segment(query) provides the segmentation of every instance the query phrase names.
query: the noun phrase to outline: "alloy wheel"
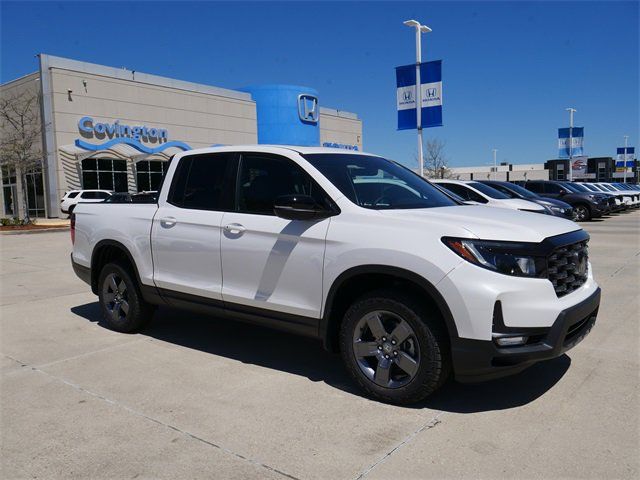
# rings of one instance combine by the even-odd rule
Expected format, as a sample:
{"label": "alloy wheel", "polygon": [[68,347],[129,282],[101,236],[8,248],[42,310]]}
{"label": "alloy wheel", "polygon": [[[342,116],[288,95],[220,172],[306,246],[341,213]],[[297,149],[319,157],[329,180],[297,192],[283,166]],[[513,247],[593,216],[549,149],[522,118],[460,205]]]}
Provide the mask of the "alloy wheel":
{"label": "alloy wheel", "polygon": [[122,278],[115,273],[110,273],[105,278],[103,285],[103,297],[104,305],[113,322],[120,323],[125,321],[129,312],[128,293],[126,284]]}
{"label": "alloy wheel", "polygon": [[409,323],[400,316],[390,311],[377,310],[368,313],[361,318],[356,325],[353,336],[353,348],[357,363],[362,373],[377,385],[387,388],[397,388],[407,385],[418,373],[420,362],[420,352],[416,335]]}
{"label": "alloy wheel", "polygon": [[586,219],[588,215],[588,212],[585,206],[576,206],[574,210],[574,220],[577,221],[582,221]]}

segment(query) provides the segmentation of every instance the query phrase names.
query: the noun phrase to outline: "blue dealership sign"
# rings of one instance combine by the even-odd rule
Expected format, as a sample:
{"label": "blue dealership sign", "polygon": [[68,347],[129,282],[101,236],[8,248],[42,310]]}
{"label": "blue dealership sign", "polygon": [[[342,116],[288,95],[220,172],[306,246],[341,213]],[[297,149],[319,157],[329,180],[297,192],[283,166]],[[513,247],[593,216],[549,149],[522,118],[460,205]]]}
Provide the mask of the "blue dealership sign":
{"label": "blue dealership sign", "polygon": [[[442,89],[441,60],[420,63],[421,91],[422,95],[421,104],[421,128],[442,126]],[[417,129],[416,94],[416,66],[416,64],[396,67],[398,126],[398,130]]]}
{"label": "blue dealership sign", "polygon": [[[584,141],[584,127],[573,127],[571,133],[569,128],[558,128],[558,147],[559,149],[558,158],[567,158],[580,156],[584,155],[583,145]],[[569,145],[570,137],[571,135],[571,148]]]}

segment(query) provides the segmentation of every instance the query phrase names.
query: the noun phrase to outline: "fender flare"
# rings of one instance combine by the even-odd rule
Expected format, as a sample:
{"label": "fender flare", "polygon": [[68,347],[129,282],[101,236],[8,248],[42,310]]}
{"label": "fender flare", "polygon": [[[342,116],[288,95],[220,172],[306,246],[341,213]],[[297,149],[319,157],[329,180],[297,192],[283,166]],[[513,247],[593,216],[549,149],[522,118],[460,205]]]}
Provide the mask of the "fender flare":
{"label": "fender flare", "polygon": [[141,283],[141,278],[138,271],[137,265],[132,255],[127,247],[123,244],[115,240],[105,239],[98,242],[92,250],[91,261],[91,284],[92,292],[97,295],[98,291],[97,287],[98,277],[100,273],[96,268],[97,254],[102,247],[109,246],[117,248],[123,252],[131,264],[133,268],[137,283],[141,289],[145,286]]}
{"label": "fender flare", "polygon": [[367,274],[383,274],[393,276],[410,282],[416,285],[424,291],[435,303],[438,308],[446,327],[450,339],[458,338],[458,331],[453,316],[449,307],[444,298],[433,284],[423,277],[411,271],[402,268],[385,265],[380,265],[372,264],[353,267],[343,272],[335,279],[330,288],[324,304],[323,314],[320,320],[319,329],[319,336],[322,340],[325,348],[330,349],[331,340],[332,312],[336,295],[342,285],[348,280],[358,275]]}

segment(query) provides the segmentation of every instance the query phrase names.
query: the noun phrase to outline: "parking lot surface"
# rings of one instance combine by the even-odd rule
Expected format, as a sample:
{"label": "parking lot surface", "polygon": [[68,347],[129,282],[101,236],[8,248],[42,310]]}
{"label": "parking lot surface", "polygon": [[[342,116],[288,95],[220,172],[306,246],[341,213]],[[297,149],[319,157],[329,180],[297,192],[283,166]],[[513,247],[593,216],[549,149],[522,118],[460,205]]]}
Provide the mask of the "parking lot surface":
{"label": "parking lot surface", "polygon": [[639,478],[639,353],[640,211],[635,211],[582,225],[591,233],[590,256],[603,296],[597,324],[586,340],[562,357],[532,367],[518,376],[476,385],[450,384],[423,403],[407,408],[387,405],[363,398],[347,377],[337,356],[326,353],[318,342],[252,326],[161,308],[150,326],[142,334],[122,335],[101,326],[97,297],[71,272],[69,232],[1,236],[0,288],[1,342],[1,478],[186,478],[255,479],[518,478]]}

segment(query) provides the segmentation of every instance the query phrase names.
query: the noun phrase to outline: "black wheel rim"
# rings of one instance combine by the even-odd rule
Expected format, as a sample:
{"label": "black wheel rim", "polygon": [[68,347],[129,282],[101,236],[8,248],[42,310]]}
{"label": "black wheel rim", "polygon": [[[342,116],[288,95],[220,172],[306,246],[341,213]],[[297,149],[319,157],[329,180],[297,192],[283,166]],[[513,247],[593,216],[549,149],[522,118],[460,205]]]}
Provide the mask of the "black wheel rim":
{"label": "black wheel rim", "polygon": [[586,208],[584,207],[579,206],[575,208],[574,212],[576,220],[583,220],[585,219],[587,215]]}
{"label": "black wheel rim", "polygon": [[130,309],[129,305],[128,292],[126,284],[122,278],[115,273],[111,273],[105,277],[103,285],[103,299],[104,305],[111,320],[116,323],[123,323],[127,318]]}
{"label": "black wheel rim", "polygon": [[353,336],[353,348],[356,361],[361,371],[369,380],[382,387],[389,388],[399,388],[411,382],[418,372],[420,364],[420,353],[417,338],[414,331],[407,321],[400,316],[392,312],[379,310],[368,313],[361,318],[356,325]]}

